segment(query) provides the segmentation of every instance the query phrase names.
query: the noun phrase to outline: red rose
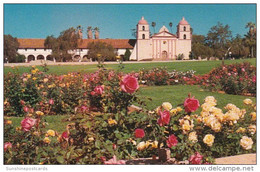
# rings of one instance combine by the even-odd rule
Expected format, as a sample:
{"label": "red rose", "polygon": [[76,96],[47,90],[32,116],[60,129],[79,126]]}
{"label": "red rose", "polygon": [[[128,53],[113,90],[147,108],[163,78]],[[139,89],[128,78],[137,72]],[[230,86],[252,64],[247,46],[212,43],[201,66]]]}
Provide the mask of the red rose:
{"label": "red rose", "polygon": [[138,81],[137,78],[134,77],[130,75],[125,75],[120,84],[121,89],[125,92],[130,93],[134,93],[139,87]]}
{"label": "red rose", "polygon": [[191,155],[190,159],[189,157],[189,161],[192,163],[190,164],[199,164],[203,163],[201,162],[203,158],[203,155],[200,155],[197,151],[194,155]]}
{"label": "red rose", "polygon": [[164,112],[160,111],[159,112],[160,118],[157,120],[159,121],[157,121],[160,126],[168,125],[170,121],[170,112],[166,110],[162,111]]}
{"label": "red rose", "polygon": [[197,110],[198,109],[200,105],[198,100],[193,97],[194,98],[187,98],[184,103],[184,105],[185,111],[189,113],[189,112],[193,112]]}
{"label": "red rose", "polygon": [[36,121],[36,119],[28,118],[26,118],[21,121],[22,130],[24,131],[28,131],[35,125]]}
{"label": "red rose", "polygon": [[70,134],[66,131],[64,131],[61,136],[62,138],[63,139],[67,141],[68,141],[69,135]]}
{"label": "red rose", "polygon": [[177,137],[173,134],[172,135],[171,134],[166,142],[168,147],[171,148],[172,146],[176,146],[178,143]]}
{"label": "red rose", "polygon": [[4,151],[7,151],[7,149],[12,148],[12,144],[10,142],[6,142],[5,144],[4,142]]}
{"label": "red rose", "polygon": [[138,138],[143,138],[145,135],[145,133],[143,129],[139,129],[139,128],[135,130],[135,137]]}

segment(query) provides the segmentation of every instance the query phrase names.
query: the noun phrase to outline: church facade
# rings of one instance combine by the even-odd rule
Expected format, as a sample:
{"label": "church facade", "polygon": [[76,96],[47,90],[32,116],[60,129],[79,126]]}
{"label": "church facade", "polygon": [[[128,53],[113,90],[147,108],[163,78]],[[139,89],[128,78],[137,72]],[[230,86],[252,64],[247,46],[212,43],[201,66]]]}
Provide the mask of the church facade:
{"label": "church facade", "polygon": [[[138,23],[136,27],[136,39],[83,39],[76,50],[71,53],[73,61],[87,61],[92,59],[88,59],[88,44],[92,42],[96,42],[98,41],[105,42],[112,45],[114,47],[115,51],[118,56],[123,56],[128,48],[131,53],[130,60],[134,61],[155,60],[177,60],[181,55],[182,59],[189,59],[189,54],[191,50],[191,32],[189,23],[184,18],[177,24],[177,31],[176,35],[170,33],[168,29],[163,25],[159,32],[152,35],[150,35],[150,31],[148,22],[142,17]],[[33,39],[18,39],[19,44],[18,53],[26,56],[26,62],[38,60],[43,60],[56,61],[51,55],[53,50],[45,48],[44,43],[45,39]]]}
{"label": "church facade", "polygon": [[168,29],[163,25],[159,32],[151,36],[150,35],[150,31],[148,22],[142,17],[138,23],[136,29],[136,43],[129,60],[135,60],[139,61],[144,60],[176,60],[179,56],[183,59],[189,59],[189,55],[191,50],[191,28],[189,24],[183,16],[182,20],[177,24],[177,31],[176,35],[170,33]]}

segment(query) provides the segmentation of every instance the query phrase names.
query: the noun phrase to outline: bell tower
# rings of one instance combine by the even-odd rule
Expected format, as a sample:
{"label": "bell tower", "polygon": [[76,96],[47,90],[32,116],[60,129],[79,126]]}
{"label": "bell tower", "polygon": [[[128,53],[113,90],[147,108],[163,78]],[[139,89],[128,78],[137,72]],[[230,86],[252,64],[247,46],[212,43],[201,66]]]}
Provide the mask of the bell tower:
{"label": "bell tower", "polygon": [[149,35],[150,31],[149,30],[149,25],[148,23],[144,18],[143,16],[140,21],[139,21],[137,25],[137,29],[135,30],[137,30],[137,34],[136,37],[137,35],[137,40],[145,40],[149,39]]}
{"label": "bell tower", "polygon": [[177,33],[176,33],[179,40],[185,40],[185,39],[189,40],[191,39],[191,35],[190,24],[186,21],[184,17],[182,19],[177,26]]}

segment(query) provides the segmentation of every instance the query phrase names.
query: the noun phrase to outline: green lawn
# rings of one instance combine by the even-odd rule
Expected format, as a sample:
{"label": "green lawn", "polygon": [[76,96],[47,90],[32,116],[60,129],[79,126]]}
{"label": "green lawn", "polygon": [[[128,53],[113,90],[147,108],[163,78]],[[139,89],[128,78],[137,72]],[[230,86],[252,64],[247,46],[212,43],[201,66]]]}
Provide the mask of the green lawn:
{"label": "green lawn", "polygon": [[[223,62],[219,61],[178,61],[174,62],[169,62],[147,63],[124,64],[125,68],[124,67],[123,72],[128,73],[128,72],[137,71],[143,68],[148,69],[150,69],[154,67],[166,67],[170,70],[176,69],[176,70],[180,71],[195,70],[197,75],[198,74],[205,74],[209,72],[212,68],[219,66]],[[48,66],[49,70],[48,73],[59,74],[64,74],[70,72],[93,72],[97,70],[97,65],[63,65],[51,66],[52,65]],[[238,63],[245,61],[249,61],[252,65],[256,66],[256,59],[254,58],[255,59],[234,60],[225,60],[225,64]],[[20,74],[21,73],[28,72],[30,71],[30,67],[17,67]],[[105,64],[106,69],[118,69],[118,64]],[[13,70],[11,67],[4,67],[4,74],[5,74]],[[41,66],[38,68],[42,70],[42,67]]]}
{"label": "green lawn", "polygon": [[[217,107],[222,108],[228,103],[232,103],[240,108],[244,108],[243,101],[246,98],[251,98],[255,103],[256,98],[252,97],[248,97],[235,95],[222,94],[214,92],[203,91],[202,89],[197,86],[181,85],[174,86],[157,86],[141,87],[138,93],[139,97],[148,97],[152,98],[152,102],[147,99],[147,108],[153,110],[164,102],[170,102],[175,108],[179,104],[184,102],[185,99],[189,93],[200,101],[200,104],[202,104],[205,97],[208,96],[214,96],[217,100]],[[66,126],[69,122],[62,121],[70,116],[68,115],[63,116],[59,115],[55,115],[53,116],[48,116],[44,117],[47,121],[49,125],[46,126],[46,130],[49,129],[55,129],[60,133],[66,130]],[[13,122],[14,126],[19,126],[22,119],[22,117],[12,117],[11,119]],[[200,113],[199,109],[197,112]]]}

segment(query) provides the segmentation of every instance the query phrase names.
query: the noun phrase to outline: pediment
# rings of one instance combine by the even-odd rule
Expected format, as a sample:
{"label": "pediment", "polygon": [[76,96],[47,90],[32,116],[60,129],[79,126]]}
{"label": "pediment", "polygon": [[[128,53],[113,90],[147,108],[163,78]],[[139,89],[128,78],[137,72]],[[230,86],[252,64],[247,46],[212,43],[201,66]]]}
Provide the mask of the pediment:
{"label": "pediment", "polygon": [[175,35],[170,33],[166,31],[162,31],[164,32],[160,32],[158,33],[153,35],[152,37],[167,37],[176,38],[176,36]]}

